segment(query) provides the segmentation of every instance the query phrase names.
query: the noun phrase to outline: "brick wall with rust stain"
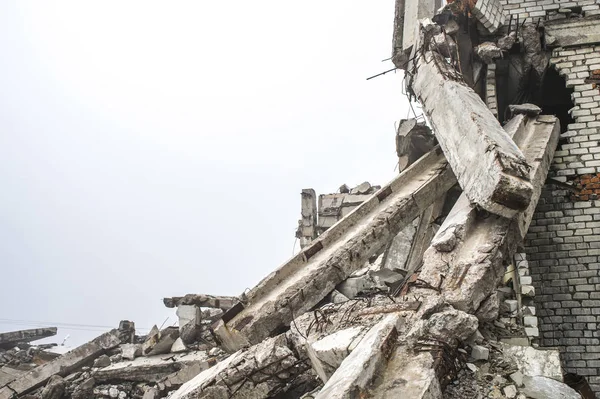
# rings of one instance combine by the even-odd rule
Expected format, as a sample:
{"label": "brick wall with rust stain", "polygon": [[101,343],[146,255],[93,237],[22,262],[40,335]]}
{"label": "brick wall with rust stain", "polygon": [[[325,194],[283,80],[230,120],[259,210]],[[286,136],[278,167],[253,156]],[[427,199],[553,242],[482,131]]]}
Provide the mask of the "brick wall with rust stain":
{"label": "brick wall with rust stain", "polygon": [[[575,121],[562,134],[548,177],[572,186],[575,190],[556,184],[546,184],[537,207],[524,244],[535,291],[536,310],[539,322],[540,346],[559,347],[565,372],[570,372],[585,376],[596,394],[600,395],[600,92],[600,82],[593,81],[600,71],[600,46],[585,46],[577,48],[557,49],[552,53],[551,64],[565,79],[567,87],[573,88],[572,98],[574,105],[571,114]],[[556,7],[556,2],[546,0],[551,7]],[[514,0],[509,0],[508,4],[517,4]],[[526,3],[518,3],[523,7],[527,7]],[[585,4],[589,7],[596,4]]]}
{"label": "brick wall with rust stain", "polygon": [[593,175],[589,174],[578,176],[573,180],[572,184],[576,190],[576,191],[572,193],[570,197],[572,201],[582,201],[595,200],[600,199],[600,173],[598,173]]}

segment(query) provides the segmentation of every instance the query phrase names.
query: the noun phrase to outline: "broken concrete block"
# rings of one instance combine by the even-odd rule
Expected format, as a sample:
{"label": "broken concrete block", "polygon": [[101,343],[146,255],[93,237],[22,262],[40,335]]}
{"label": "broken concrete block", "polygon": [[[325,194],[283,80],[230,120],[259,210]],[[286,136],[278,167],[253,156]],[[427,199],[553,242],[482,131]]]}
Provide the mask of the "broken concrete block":
{"label": "broken concrete block", "polygon": [[274,392],[279,389],[283,392],[289,381],[293,380],[303,369],[291,350],[287,346],[285,336],[281,335],[276,337],[267,339],[259,344],[233,354],[213,367],[202,372],[192,379],[184,384],[171,395],[170,399],[185,399],[240,398],[266,399],[270,392]]}
{"label": "broken concrete block", "polygon": [[475,52],[484,63],[489,64],[493,63],[495,59],[502,57],[502,49],[498,47],[495,43],[491,42],[485,42],[475,47]]}
{"label": "broken concrete block", "polygon": [[437,139],[462,188],[470,201],[495,214],[510,218],[529,206],[533,189],[530,182],[530,166],[519,149],[502,128],[498,121],[480,97],[458,77],[457,72],[445,60],[443,56],[433,51],[424,51],[422,55],[417,56],[417,67],[413,73],[407,71],[407,85],[419,100],[434,130]]}
{"label": "broken concrete block", "polygon": [[474,360],[478,361],[479,360],[487,360],[489,357],[489,349],[486,347],[478,345],[473,345],[475,346],[472,346],[471,356]]}
{"label": "broken concrete block", "polygon": [[93,364],[93,367],[100,368],[106,367],[111,365],[111,361],[109,357],[106,355],[102,355],[95,360]]}
{"label": "broken concrete block", "polygon": [[478,319],[473,315],[458,310],[453,308],[441,312],[435,313],[426,320],[422,320],[413,327],[412,336],[423,337],[429,337],[451,345],[455,344],[456,340],[463,341],[470,337],[478,329]]}
{"label": "broken concrete block", "polygon": [[147,356],[162,354],[169,352],[173,344],[178,337],[179,339],[179,329],[176,327],[168,327],[157,333],[155,332],[148,337],[142,346],[142,355]]}
{"label": "broken concrete block", "polygon": [[498,295],[495,290],[492,294],[481,303],[475,314],[478,319],[483,322],[497,320],[499,313],[499,299]]}
{"label": "broken concrete block", "polygon": [[509,385],[503,388],[504,395],[509,399],[513,399],[516,398],[518,392],[515,386],[513,385]]}
{"label": "broken concrete block", "polygon": [[322,381],[326,382],[342,363],[343,361],[360,342],[366,330],[365,328],[358,326],[336,332],[306,346],[308,356],[311,361],[314,370]]}
{"label": "broken concrete block", "polygon": [[330,299],[331,303],[337,304],[342,303],[349,301],[349,300],[350,299],[340,292],[334,289],[330,295]]}
{"label": "broken concrete block", "polygon": [[355,187],[350,190],[350,194],[365,194],[369,192],[371,188],[371,184],[368,182],[364,182]]}
{"label": "broken concrete block", "polygon": [[396,315],[389,315],[370,329],[352,352],[345,359],[336,371],[325,384],[315,399],[327,399],[348,398],[366,389],[389,357],[397,337],[396,324],[400,316]]}
{"label": "broken concrete block", "polygon": [[193,305],[179,305],[177,309],[176,313],[179,319],[179,326],[181,331],[182,327],[189,323],[193,323],[199,325],[201,321],[202,315],[200,307]]}
{"label": "broken concrete block", "polygon": [[393,270],[398,269],[406,269],[408,260],[410,256],[410,251],[416,231],[416,227],[414,221],[412,223],[408,223],[391,241],[388,245],[384,254],[383,264],[384,263],[384,268]]}
{"label": "broken concrete block", "polygon": [[396,152],[399,159],[399,172],[405,169],[421,157],[430,151],[435,147],[436,143],[435,139],[429,127],[423,123],[419,123],[416,119],[402,119],[399,124],[396,135]]}
{"label": "broken concrete block", "polygon": [[183,342],[181,338],[182,337],[180,337],[176,339],[172,346],[170,350],[170,352],[175,353],[183,352],[187,351],[187,347],[186,346]]}
{"label": "broken concrete block", "polygon": [[523,384],[523,375],[520,371],[516,371],[516,372],[509,375],[510,379],[514,382],[517,387],[521,387]]}
{"label": "broken concrete block", "polygon": [[466,341],[467,344],[471,346],[472,346],[475,344],[480,344],[484,341],[484,337],[483,336],[479,331],[480,330],[476,330]]}
{"label": "broken concrete block", "polygon": [[505,300],[504,302],[507,306],[510,313],[516,312],[518,308],[518,301],[516,300]]}
{"label": "broken concrete block", "polygon": [[427,352],[422,352],[414,353],[408,352],[406,348],[401,346],[396,348],[391,356],[386,368],[378,377],[376,384],[371,390],[371,395],[366,397],[381,399],[387,398],[426,399],[442,399],[442,394],[440,385],[434,369],[434,361],[432,355]]}
{"label": "broken concrete block", "polygon": [[541,376],[525,376],[523,380],[524,385],[521,389],[521,392],[533,399],[581,399],[581,395],[572,388],[565,384],[554,379]]}
{"label": "broken concrete block", "polygon": [[57,375],[53,375],[50,379],[46,386],[43,389],[41,393],[41,399],[62,399],[65,392],[66,387],[66,383],[63,378]]}
{"label": "broken concrete block", "polygon": [[562,382],[562,372],[558,350],[540,350],[527,346],[516,346],[502,345],[502,351],[505,359],[516,364],[522,374],[528,376],[542,376],[555,379]]}
{"label": "broken concrete block", "polygon": [[140,344],[123,344],[120,346],[121,350],[121,355],[123,359],[130,360],[134,360],[136,357],[141,356],[142,352],[142,345]]}

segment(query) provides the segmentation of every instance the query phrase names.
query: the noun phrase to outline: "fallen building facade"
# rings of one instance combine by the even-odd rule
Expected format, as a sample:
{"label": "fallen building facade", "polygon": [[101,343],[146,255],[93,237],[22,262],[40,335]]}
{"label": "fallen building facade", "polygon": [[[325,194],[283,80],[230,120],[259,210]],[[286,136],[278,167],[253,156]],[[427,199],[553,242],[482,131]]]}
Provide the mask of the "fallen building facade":
{"label": "fallen building facade", "polygon": [[436,0],[396,0],[392,62],[405,72],[406,93],[423,107],[424,117],[400,121],[395,139],[400,172],[389,184],[379,187],[365,182],[353,188],[343,185],[337,193],[318,196],[311,188],[301,191],[301,218],[296,235],[302,250],[240,297],[193,294],[163,299],[166,307],[177,308],[179,326],[153,330],[146,336],[136,336],[133,323],[122,321],[119,327],[60,357],[28,343],[56,330],[0,333],[0,398],[130,398],[154,399],[231,398],[449,398],[600,398],[600,259],[600,2],[596,0],[564,1],[454,0],[443,6]]}

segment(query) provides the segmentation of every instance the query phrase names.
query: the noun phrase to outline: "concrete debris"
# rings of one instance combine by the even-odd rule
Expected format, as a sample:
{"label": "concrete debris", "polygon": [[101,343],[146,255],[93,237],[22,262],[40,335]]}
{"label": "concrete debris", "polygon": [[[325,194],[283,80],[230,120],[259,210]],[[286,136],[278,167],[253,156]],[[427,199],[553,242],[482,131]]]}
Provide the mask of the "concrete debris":
{"label": "concrete debris", "polygon": [[306,370],[306,364],[295,357],[293,352],[288,348],[283,335],[274,338],[270,338],[259,344],[237,352],[215,366],[202,372],[186,383],[173,394],[169,399],[232,398],[266,398],[287,388],[287,383]]}
{"label": "concrete debris", "polygon": [[168,327],[159,332],[157,328],[153,328],[153,329],[142,346],[142,355],[147,356],[162,354],[170,352],[170,350],[175,341],[179,338],[179,329],[174,327]]}
{"label": "concrete debris", "polygon": [[358,326],[338,331],[305,346],[313,368],[323,382],[327,382],[331,376],[338,368],[344,360],[356,347],[360,342],[367,330],[363,327]]}
{"label": "concrete debris", "polygon": [[421,209],[425,209],[452,186],[455,182],[440,152],[434,149],[416,162],[354,211],[318,238],[315,242],[262,281],[246,294],[247,302],[238,312],[227,314],[213,329],[225,348],[232,352],[249,344],[255,344],[290,324],[295,314],[302,314],[326,297],[336,286],[365,264],[368,259],[384,249],[388,241],[417,216]]}
{"label": "concrete debris", "polygon": [[487,64],[492,64],[495,59],[502,58],[502,49],[492,42],[485,42],[475,47],[475,52],[482,61]]}
{"label": "concrete debris", "polygon": [[189,294],[182,297],[178,297],[164,298],[163,300],[165,307],[171,308],[178,307],[182,305],[193,305],[205,308],[214,308],[221,309],[225,311],[233,307],[240,300],[235,297],[203,295]]}
{"label": "concrete debris", "polygon": [[429,127],[425,124],[414,119],[400,120],[396,135],[396,152],[399,159],[399,171],[402,171],[412,164],[421,157],[430,151],[435,147],[436,143],[435,139]]}
{"label": "concrete debris", "polygon": [[581,399],[581,395],[574,390],[574,389],[563,383],[547,377],[539,376],[527,376],[523,378],[524,386],[521,390],[528,397],[534,399]]}
{"label": "concrete debris", "polygon": [[[595,107],[600,67],[584,64],[600,39],[598,8],[591,4],[526,11],[534,21],[515,19],[520,4],[489,0],[452,0],[442,7],[440,0],[396,0],[392,62],[405,71],[408,96],[419,101],[425,115],[400,121],[395,137],[400,174],[383,187],[364,182],[354,187],[343,184],[336,193],[318,195],[313,189],[301,190],[301,216],[296,233],[302,250],[240,297],[193,294],[162,299],[166,307],[177,309],[178,327],[154,328],[145,336],[135,336],[135,325],[130,321],[66,354],[51,353],[52,347],[28,343],[57,333],[55,328],[27,330],[0,334],[0,399],[150,399],[383,398],[448,399],[481,398],[577,398],[581,397],[564,383],[559,350],[539,349],[548,337],[598,344],[595,335],[546,330],[545,319],[560,318],[595,329],[595,319],[577,306],[535,308],[535,301],[554,300],[556,295],[591,302],[590,288],[567,292],[560,275],[552,295],[539,287],[536,273],[545,273],[555,259],[534,258],[538,269],[529,269],[524,243],[562,131],[557,117],[542,114],[556,112],[555,104],[541,101],[539,87],[548,76],[549,47],[563,46],[554,53],[566,56],[558,70],[571,82],[590,83],[589,90],[576,90],[572,97],[578,101],[576,111],[587,120],[563,126],[564,138],[572,146],[570,170],[586,172],[594,185],[592,152],[571,134],[575,124],[587,128],[590,139],[596,138]],[[536,213],[546,215],[545,223],[571,223],[596,234],[594,207],[583,202],[568,215],[542,204]],[[540,246],[564,246],[563,256],[585,256],[579,249],[595,244],[564,233],[539,238]],[[597,364],[595,349],[585,356],[566,350],[566,364],[589,375],[590,364]],[[564,379],[579,390],[585,383],[580,375]],[[577,268],[575,277],[595,279],[590,271]],[[560,168],[555,178],[571,178]],[[503,128],[497,118],[509,118]],[[597,376],[591,376],[596,387],[600,386]]]}
{"label": "concrete debris", "polygon": [[507,360],[515,363],[518,367],[520,372],[526,376],[542,376],[554,379],[563,382],[562,371],[559,354],[558,350],[538,350],[528,346],[510,346],[506,345],[502,349],[503,354]]}
{"label": "concrete debris", "polygon": [[330,399],[356,397],[362,396],[386,362],[392,353],[397,335],[396,324],[399,320],[397,315],[390,315],[371,328],[352,352],[341,364],[335,373],[328,380],[315,399]]}

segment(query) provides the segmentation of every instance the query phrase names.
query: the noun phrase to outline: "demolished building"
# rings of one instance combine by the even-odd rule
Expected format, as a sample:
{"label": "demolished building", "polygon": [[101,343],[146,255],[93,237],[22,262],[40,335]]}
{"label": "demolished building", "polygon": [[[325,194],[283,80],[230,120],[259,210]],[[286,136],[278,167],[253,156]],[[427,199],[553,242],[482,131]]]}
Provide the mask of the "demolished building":
{"label": "demolished building", "polygon": [[0,399],[19,398],[259,398],[583,398],[600,397],[600,260],[600,1],[596,0],[454,0],[443,6],[439,0],[396,0],[392,62],[405,72],[405,86],[410,99],[420,102],[425,118],[401,120],[395,141],[401,171],[389,184],[379,187],[366,183],[317,198],[313,189],[303,189],[301,216],[297,233],[302,250],[239,298],[193,294],[165,299],[165,306],[178,308],[179,326],[152,330],[147,336],[137,337],[130,321],[61,357],[5,364],[0,371]]}

